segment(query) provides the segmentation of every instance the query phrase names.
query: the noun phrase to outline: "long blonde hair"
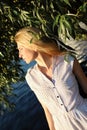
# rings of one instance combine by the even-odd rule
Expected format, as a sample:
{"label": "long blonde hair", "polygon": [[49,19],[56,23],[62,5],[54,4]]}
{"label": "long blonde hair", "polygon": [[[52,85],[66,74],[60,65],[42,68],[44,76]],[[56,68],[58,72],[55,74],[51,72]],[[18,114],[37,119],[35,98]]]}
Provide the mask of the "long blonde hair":
{"label": "long blonde hair", "polygon": [[16,33],[16,34],[14,38],[15,42],[18,44],[20,44],[25,47],[30,49],[34,50],[34,48],[38,48],[37,49],[38,52],[42,52],[46,53],[50,55],[58,55],[66,53],[64,52],[66,51],[61,51],[58,46],[57,42],[54,42],[56,41],[44,35],[44,33],[39,29],[32,27],[26,27],[21,29]]}

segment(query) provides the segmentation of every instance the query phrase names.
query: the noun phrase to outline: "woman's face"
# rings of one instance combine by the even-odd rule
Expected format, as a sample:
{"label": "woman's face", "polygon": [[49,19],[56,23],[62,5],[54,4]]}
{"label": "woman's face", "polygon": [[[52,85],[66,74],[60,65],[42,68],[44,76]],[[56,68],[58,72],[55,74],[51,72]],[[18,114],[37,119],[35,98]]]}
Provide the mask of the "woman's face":
{"label": "woman's face", "polygon": [[37,52],[29,49],[19,44],[17,44],[17,46],[19,53],[19,58],[21,58],[27,63],[29,63],[35,60],[38,54]]}

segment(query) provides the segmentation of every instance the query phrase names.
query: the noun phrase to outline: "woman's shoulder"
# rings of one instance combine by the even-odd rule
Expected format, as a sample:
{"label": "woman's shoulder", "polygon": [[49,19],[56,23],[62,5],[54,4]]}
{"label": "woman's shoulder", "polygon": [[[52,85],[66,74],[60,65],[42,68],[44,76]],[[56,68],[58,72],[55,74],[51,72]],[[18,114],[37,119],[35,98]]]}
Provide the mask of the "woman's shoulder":
{"label": "woman's shoulder", "polygon": [[72,55],[67,53],[67,54],[62,55],[58,56],[57,55],[54,59],[54,66],[56,67],[60,67],[65,68],[63,67],[68,66],[66,68],[70,66],[70,68],[74,69],[73,68],[75,57]]}
{"label": "woman's shoulder", "polygon": [[34,69],[34,66],[33,66],[29,68],[28,68],[27,72],[31,73],[30,72]]}
{"label": "woman's shoulder", "polygon": [[56,60],[59,61],[57,60],[61,61],[64,61],[68,63],[70,63],[70,62],[75,60],[75,56],[71,54],[67,53],[62,55],[56,56]]}
{"label": "woman's shoulder", "polygon": [[36,64],[32,66],[27,70],[27,73],[31,73],[30,74],[36,70]]}
{"label": "woman's shoulder", "polygon": [[67,53],[64,55],[64,60],[69,63],[75,60],[75,56],[71,54]]}

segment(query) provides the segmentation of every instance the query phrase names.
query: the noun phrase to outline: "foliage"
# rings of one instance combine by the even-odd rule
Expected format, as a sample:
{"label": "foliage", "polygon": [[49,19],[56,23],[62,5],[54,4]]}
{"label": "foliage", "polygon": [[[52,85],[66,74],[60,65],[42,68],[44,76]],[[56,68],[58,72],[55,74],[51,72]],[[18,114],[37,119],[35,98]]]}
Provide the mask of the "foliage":
{"label": "foliage", "polygon": [[[70,39],[71,36],[75,39],[86,39],[87,37],[87,4],[86,0],[79,0],[79,3],[78,0],[24,0],[26,1],[20,0],[2,0],[4,1],[0,1],[0,35],[1,33],[0,42],[0,73],[0,106],[4,104],[6,104],[6,106],[9,106],[9,103],[6,97],[12,94],[12,89],[9,85],[14,82],[18,81],[22,77],[22,73],[18,58],[18,53],[16,49],[16,44],[14,44],[14,39],[13,39],[16,32],[16,31],[25,26],[32,26],[41,28],[44,32],[45,34],[50,36],[54,35],[62,39],[66,40],[66,38]],[[84,24],[85,28],[80,25]]]}

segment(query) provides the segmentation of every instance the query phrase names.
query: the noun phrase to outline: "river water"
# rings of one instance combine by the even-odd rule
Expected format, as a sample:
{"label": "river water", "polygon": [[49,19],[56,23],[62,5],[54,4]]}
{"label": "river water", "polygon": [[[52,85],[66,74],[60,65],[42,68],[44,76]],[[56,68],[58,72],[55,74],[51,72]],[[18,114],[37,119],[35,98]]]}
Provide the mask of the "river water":
{"label": "river water", "polygon": [[[14,89],[13,93],[17,95],[15,97],[11,97],[11,102],[14,102],[15,103],[15,107],[13,111],[9,112],[6,112],[4,115],[0,116],[0,130],[49,130],[47,122],[45,116],[44,112],[39,102],[34,94],[26,82],[27,81],[22,81],[24,82],[19,82],[13,85]],[[25,66],[23,62],[22,65],[23,69],[24,69],[33,65],[33,64],[32,62],[29,66]]]}

